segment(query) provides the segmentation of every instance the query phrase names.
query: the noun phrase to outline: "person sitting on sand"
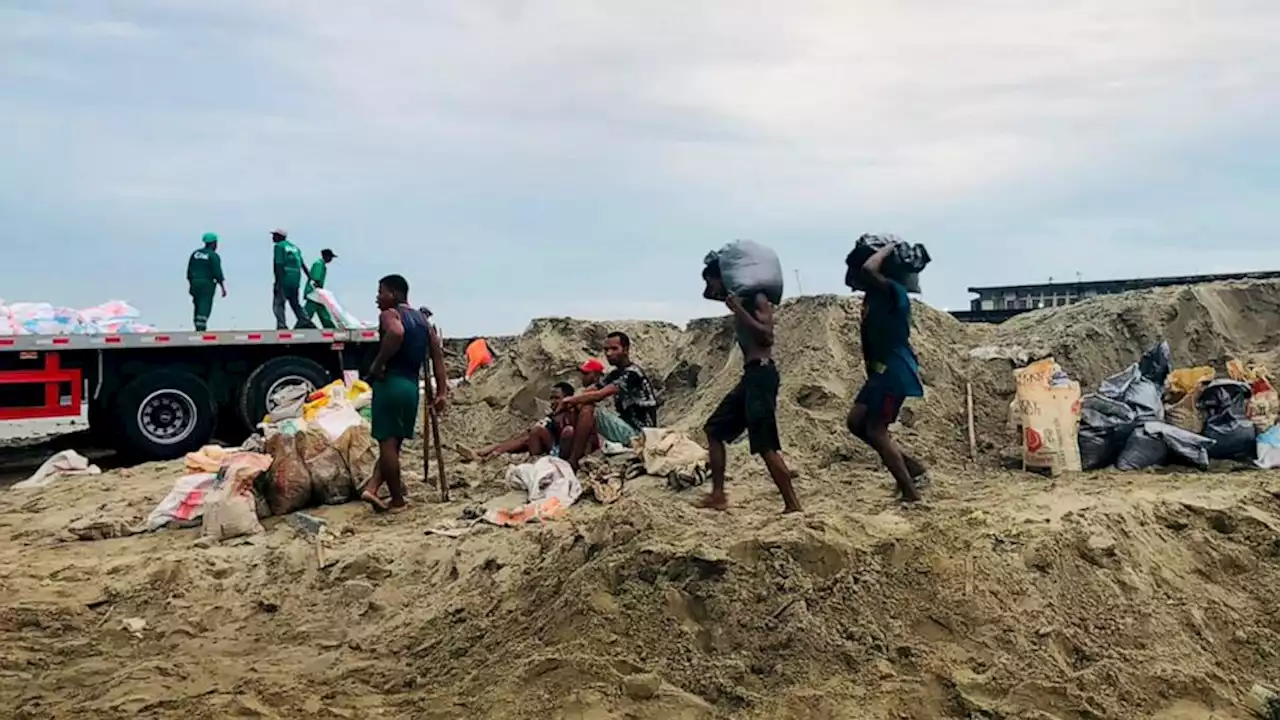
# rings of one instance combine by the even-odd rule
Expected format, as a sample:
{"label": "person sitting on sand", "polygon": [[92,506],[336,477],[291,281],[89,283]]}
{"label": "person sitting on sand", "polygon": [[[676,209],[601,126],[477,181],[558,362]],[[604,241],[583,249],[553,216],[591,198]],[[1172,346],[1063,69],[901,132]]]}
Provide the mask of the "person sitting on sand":
{"label": "person sitting on sand", "polygon": [[[462,447],[458,448],[464,460],[485,462],[497,455],[527,453],[532,456],[555,454],[564,459],[568,455],[575,433],[572,410],[560,409],[560,401],[575,394],[573,386],[566,382],[555,383],[550,392],[551,413],[528,428],[499,443],[477,450]],[[593,450],[598,446],[598,439],[591,437],[587,446]]]}
{"label": "person sitting on sand", "polygon": [[[408,283],[401,275],[388,275],[379,281],[376,301],[381,312],[379,318],[380,340],[378,351],[370,369],[372,395],[371,406],[371,435],[379,445],[379,458],[372,477],[360,497],[377,512],[400,512],[406,508],[406,490],[401,477],[400,454],[405,440],[413,437],[419,412],[419,380],[423,362],[430,356],[437,384],[434,405],[437,413],[443,413],[447,405],[448,388],[441,341],[431,328],[426,314],[407,305]],[[388,505],[377,494],[385,481],[391,498]]]}
{"label": "person sitting on sand", "polygon": [[[561,401],[560,408],[573,412],[575,435],[567,460],[576,471],[580,459],[587,453],[590,436],[598,433],[602,439],[626,446],[640,436],[642,429],[657,426],[657,396],[644,370],[630,359],[631,340],[624,332],[612,332],[606,338],[605,349],[606,358],[613,369],[582,392]],[[587,376],[599,377],[597,370],[604,370],[599,361],[590,360],[581,367],[586,382]],[[598,404],[610,398],[614,398],[614,408],[603,407]]]}
{"label": "person sitting on sand", "polygon": [[894,245],[888,244],[864,260],[856,250],[848,255],[845,283],[849,288],[865,290],[861,308],[860,336],[868,379],[858,393],[847,419],[847,426],[851,433],[872,447],[894,478],[902,501],[911,502],[920,500],[919,489],[927,485],[926,467],[899,448],[888,429],[896,421],[906,398],[923,396],[917,358],[910,346],[911,303],[906,288],[900,283],[885,276],[882,271],[883,263],[893,251]]}
{"label": "person sitting on sand", "polygon": [[774,306],[763,292],[743,299],[726,290],[718,264],[713,263],[704,267],[705,298],[724,302],[732,314],[736,339],[742,351],[744,362],[743,376],[738,383],[724,398],[705,423],[704,428],[708,442],[709,462],[713,484],[711,492],[702,502],[702,507],[722,511],[728,507],[725,492],[726,444],[735,440],[745,431],[748,437],[750,452],[761,457],[783,499],[785,514],[801,510],[792,482],[792,478],[782,456],[776,413],[780,376],[772,355],[774,339]]}

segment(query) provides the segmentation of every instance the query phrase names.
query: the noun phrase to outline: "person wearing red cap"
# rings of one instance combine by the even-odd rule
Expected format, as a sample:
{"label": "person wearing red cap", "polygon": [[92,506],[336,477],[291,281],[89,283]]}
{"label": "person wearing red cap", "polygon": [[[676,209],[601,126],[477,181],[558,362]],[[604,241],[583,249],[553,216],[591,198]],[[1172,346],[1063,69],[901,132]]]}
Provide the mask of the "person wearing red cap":
{"label": "person wearing red cap", "polygon": [[[613,369],[600,378],[604,367],[598,360],[590,359],[579,368],[584,377],[584,391],[561,401],[559,408],[573,412],[575,433],[569,455],[565,458],[575,470],[581,458],[588,452],[590,436],[597,434],[604,440],[627,446],[640,436],[642,429],[657,426],[657,396],[644,370],[630,359],[631,339],[624,333],[615,331],[606,336],[605,355]],[[602,406],[602,402],[613,398],[613,408]]]}
{"label": "person wearing red cap", "polygon": [[603,376],[606,370],[605,365],[599,359],[591,358],[582,363],[579,370],[583,377],[583,388],[589,388],[597,384]]}

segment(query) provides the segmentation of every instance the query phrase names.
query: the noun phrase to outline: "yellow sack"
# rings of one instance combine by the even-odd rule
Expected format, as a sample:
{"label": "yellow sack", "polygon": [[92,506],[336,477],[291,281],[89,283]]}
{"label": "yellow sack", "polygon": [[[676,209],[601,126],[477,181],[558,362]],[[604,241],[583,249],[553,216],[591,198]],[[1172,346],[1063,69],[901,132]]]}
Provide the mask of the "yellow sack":
{"label": "yellow sack", "polygon": [[1166,391],[1175,398],[1181,398],[1199,388],[1205,383],[1213,380],[1216,374],[1213,368],[1208,366],[1200,366],[1196,367],[1175,369],[1171,372],[1166,380]]}
{"label": "yellow sack", "polygon": [[1197,405],[1203,386],[1201,385],[1186,393],[1177,402],[1165,405],[1166,422],[1180,428],[1198,434],[1203,434],[1205,423],[1205,419]]}
{"label": "yellow sack", "polygon": [[1014,371],[1017,389],[1011,415],[1017,414],[1022,430],[1024,467],[1029,470],[1047,471],[1050,476],[1057,476],[1064,472],[1079,472],[1083,468],[1078,443],[1078,432],[1081,408],[1081,390],[1078,382],[1072,381],[1061,387],[1052,386],[1051,381],[1059,366],[1051,357]]}

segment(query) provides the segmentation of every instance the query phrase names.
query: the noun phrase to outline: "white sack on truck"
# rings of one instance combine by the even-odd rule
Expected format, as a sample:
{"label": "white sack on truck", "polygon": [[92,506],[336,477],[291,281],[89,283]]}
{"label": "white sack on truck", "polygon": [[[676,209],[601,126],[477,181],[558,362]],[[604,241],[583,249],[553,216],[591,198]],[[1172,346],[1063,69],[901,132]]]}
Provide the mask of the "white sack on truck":
{"label": "white sack on truck", "polygon": [[315,288],[306,294],[305,299],[321,305],[328,311],[331,317],[339,328],[348,330],[368,328],[373,326],[360,320],[342,306],[332,292],[323,288]]}
{"label": "white sack on truck", "polygon": [[141,313],[127,302],[112,300],[101,304],[80,310],[55,306],[48,303],[14,303],[6,305],[0,300],[0,335],[32,335],[109,334],[154,332],[155,328],[140,321]]}
{"label": "white sack on truck", "polygon": [[773,250],[750,240],[738,240],[728,244],[718,251],[709,252],[703,260],[706,265],[718,265],[725,288],[732,294],[746,298],[762,291],[774,305],[781,303],[784,289],[784,277],[779,258]]}

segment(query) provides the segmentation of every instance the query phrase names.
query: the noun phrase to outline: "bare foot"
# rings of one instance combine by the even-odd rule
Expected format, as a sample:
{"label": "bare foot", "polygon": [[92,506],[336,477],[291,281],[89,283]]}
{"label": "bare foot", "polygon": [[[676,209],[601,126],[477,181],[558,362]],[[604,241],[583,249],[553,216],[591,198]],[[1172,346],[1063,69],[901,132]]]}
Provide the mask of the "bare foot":
{"label": "bare foot", "polygon": [[375,513],[383,513],[388,511],[388,505],[374,493],[366,490],[361,495],[361,500],[367,503]]}
{"label": "bare foot", "polygon": [[466,446],[458,445],[455,449],[459,455],[463,462],[473,463],[481,459],[481,455]]}
{"label": "bare foot", "polygon": [[717,494],[713,492],[704,497],[698,504],[698,507],[702,509],[709,509],[723,512],[727,510],[728,504],[726,495],[722,493]]}
{"label": "bare foot", "polygon": [[391,504],[387,506],[387,512],[390,514],[398,514],[403,512],[408,509],[408,504],[409,503],[405,502],[399,505]]}
{"label": "bare foot", "polygon": [[786,506],[782,512],[783,515],[787,515],[798,514],[802,512],[801,508],[798,506],[792,507]]}

